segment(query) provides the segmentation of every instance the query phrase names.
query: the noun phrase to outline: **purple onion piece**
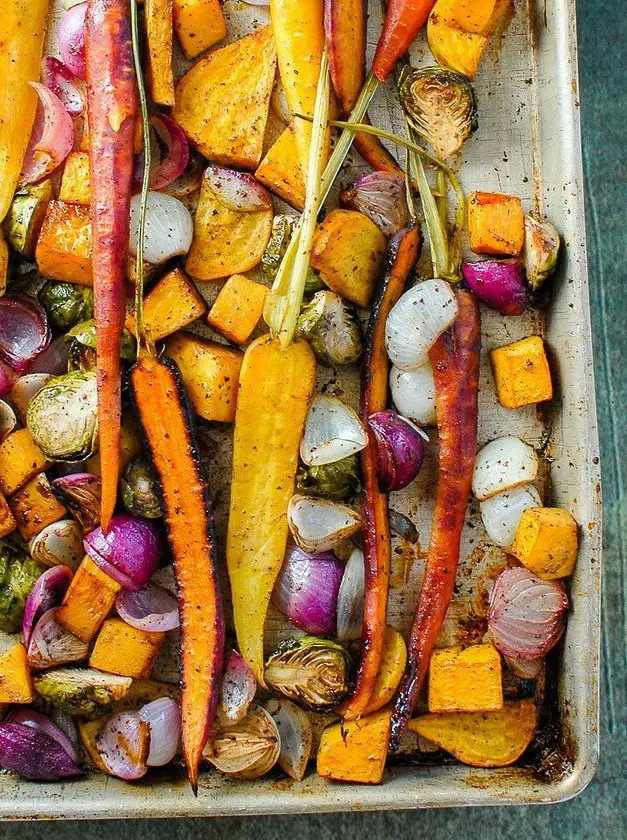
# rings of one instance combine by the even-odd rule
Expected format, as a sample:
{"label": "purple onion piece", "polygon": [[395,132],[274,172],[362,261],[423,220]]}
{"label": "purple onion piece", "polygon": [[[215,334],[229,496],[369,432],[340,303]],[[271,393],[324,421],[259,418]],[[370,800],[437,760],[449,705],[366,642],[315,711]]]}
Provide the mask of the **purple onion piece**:
{"label": "purple onion piece", "polygon": [[87,1],[74,6],[63,15],[59,29],[59,47],[62,60],[74,75],[80,78],[85,78],[85,21]]}
{"label": "purple onion piece", "polygon": [[255,696],[257,685],[254,675],[249,665],[238,651],[232,650],[226,662],[222,679],[220,693],[220,705],[219,710],[229,724],[236,724],[245,717]]}
{"label": "purple onion piece", "polygon": [[124,590],[116,597],[116,609],[120,617],[128,624],[134,628],[148,632],[162,632],[174,629],[180,625],[180,619],[177,598],[170,591],[155,583],[150,581],[139,591]]}
{"label": "purple onion piece", "polygon": [[161,553],[161,546],[158,531],[150,521],[129,515],[118,515],[111,519],[108,531],[105,534],[100,526],[85,536],[84,545],[86,552],[103,571],[127,589],[138,591],[145,585],[158,567]]}
{"label": "purple onion piece", "polygon": [[57,565],[45,570],[38,579],[26,600],[23,619],[23,629],[25,644],[28,647],[32,633],[37,623],[44,613],[60,604],[73,576],[72,572],[67,566]]}
{"label": "purple onion piece", "polygon": [[64,778],[79,775],[81,771],[71,756],[58,740],[43,730],[19,723],[4,722],[0,724],[0,764],[4,769],[30,780],[47,781],[54,781]]}
{"label": "purple onion piece", "polygon": [[34,709],[30,707],[19,707],[11,711],[7,718],[7,722],[28,726],[32,728],[43,732],[51,737],[63,747],[73,761],[76,762],[78,758],[76,745],[60,727],[49,718]]}
{"label": "purple onion piece", "polygon": [[272,597],[275,604],[297,627],[313,635],[334,635],[336,626],[336,610],[338,593],[343,573],[343,565],[333,553],[309,554],[296,546],[290,546],[287,551],[280,574],[277,579]]}
{"label": "purple onion piece", "polygon": [[70,343],[66,340],[65,335],[60,335],[52,341],[46,349],[38,355],[29,369],[29,373],[46,373],[56,377],[67,373],[68,369],[69,351]]}
{"label": "purple onion piece", "polygon": [[412,423],[391,409],[372,414],[368,419],[368,424],[376,440],[380,484],[384,491],[398,490],[406,486],[416,477],[423,463],[425,448],[423,433]]}
{"label": "purple onion piece", "polygon": [[148,723],[142,720],[138,712],[119,712],[108,720],[96,738],[96,747],[104,764],[112,775],[128,781],[139,779],[144,776],[147,771],[147,758],[149,753],[150,727]]}
{"label": "purple onion piece", "polygon": [[67,508],[86,533],[91,531],[100,525],[101,481],[99,476],[83,472],[75,472],[55,479],[52,483],[53,492]]}
{"label": "purple onion piece", "polygon": [[75,636],[56,620],[57,608],[52,608],[43,614],[33,629],[28,646],[27,656],[29,667],[33,670],[42,670],[87,659],[89,649],[88,645]]}
{"label": "purple onion piece", "polygon": [[50,342],[51,336],[45,310],[34,300],[25,296],[6,296],[0,297],[0,358],[13,370],[21,374],[27,371],[36,357],[46,349]]}
{"label": "purple onion piece", "polygon": [[517,259],[491,259],[478,262],[463,263],[462,272],[466,285],[478,299],[489,307],[505,315],[521,315],[529,305],[529,299],[526,287],[523,263]]}

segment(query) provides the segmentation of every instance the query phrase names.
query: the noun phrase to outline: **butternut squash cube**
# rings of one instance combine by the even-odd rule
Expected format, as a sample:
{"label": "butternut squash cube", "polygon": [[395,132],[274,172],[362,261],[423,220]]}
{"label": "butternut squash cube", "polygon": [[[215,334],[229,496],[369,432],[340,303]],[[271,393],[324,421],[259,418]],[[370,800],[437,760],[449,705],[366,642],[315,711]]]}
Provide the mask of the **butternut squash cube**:
{"label": "butternut squash cube", "polygon": [[386,240],[380,229],[365,215],[354,210],[335,209],[329,213],[322,223],[318,225],[314,238],[311,255],[311,265],[320,275],[325,284],[339,295],[363,308],[367,308],[370,303],[376,282],[381,272],[386,248]]}
{"label": "butternut squash cube", "polygon": [[173,40],[173,0],[144,0],[144,13],[147,41],[148,63],[148,80],[153,101],[158,104],[169,106],[174,105],[174,78],[172,64]]}
{"label": "butternut squash cube", "polygon": [[483,34],[490,23],[498,0],[437,0],[437,15],[448,25],[471,33]]}
{"label": "butternut squash cube", "polygon": [[27,661],[27,653],[23,644],[14,644],[0,659],[0,703],[31,703],[35,699],[30,672]]}
{"label": "butternut squash cube", "polygon": [[173,0],[174,28],[185,57],[189,59],[193,59],[225,37],[227,33],[226,21],[219,0]]}
{"label": "butternut squash cube", "polygon": [[114,674],[136,678],[148,678],[160,649],[164,636],[163,632],[149,633],[132,627],[119,618],[112,618],[105,621],[96,640],[89,662],[90,667]]}
{"label": "butternut squash cube", "polygon": [[[164,275],[154,286],[144,300],[143,306],[145,329],[153,341],[158,341],[188,325],[202,316],[207,308],[205,301],[192,282],[181,269],[176,268]],[[134,310],[127,315],[126,328],[134,334],[135,328]]]}
{"label": "butternut squash cube", "polygon": [[540,402],[551,399],[553,395],[551,375],[543,340],[538,336],[532,336],[493,350],[490,355],[499,403],[506,408],[515,408]]}
{"label": "butternut squash cube", "polygon": [[255,328],[262,314],[265,300],[268,292],[267,287],[250,279],[246,276],[237,274],[229,278],[219,293],[207,317],[207,323],[233,343],[242,344],[248,339]]}
{"label": "butternut squash cube", "polygon": [[49,466],[49,462],[27,429],[20,429],[7,436],[0,444],[0,490],[7,496],[11,496],[32,478]]}
{"label": "butternut squash cube", "polygon": [[84,642],[88,644],[96,634],[113,606],[117,595],[122,587],[98,567],[90,557],[86,556],[73,577],[62,604],[57,611],[57,620],[68,630]]}
{"label": "butternut squash cube", "polygon": [[439,4],[435,5],[428,19],[427,28],[427,40],[432,53],[438,64],[446,68],[457,71],[471,80],[476,76],[481,59],[489,44],[489,38],[484,35],[465,31],[446,23],[437,10]]}
{"label": "butternut squash cube", "polygon": [[577,559],[578,543],[578,526],[570,512],[560,508],[537,507],[528,509],[523,512],[510,552],[525,566],[542,579],[549,580],[566,577],[572,574]]}
{"label": "butternut squash cube", "polygon": [[405,670],[407,659],[407,650],[405,642],[401,634],[389,625],[386,630],[382,660],[378,674],[376,678],[371,698],[364,714],[368,715],[380,709],[392,700]]}
{"label": "butternut squash cube", "polygon": [[67,510],[58,500],[54,494],[45,473],[41,473],[24,485],[9,501],[10,507],[22,537],[26,542],[39,533],[47,526],[67,516]]}
{"label": "butternut squash cube", "polygon": [[493,645],[481,644],[470,646],[464,649],[457,647],[435,650],[431,658],[429,672],[428,705],[430,712],[459,712],[492,711],[502,708],[503,702],[501,657]]}
{"label": "butternut squash cube", "polygon": [[190,334],[180,333],[168,338],[166,345],[166,354],[177,363],[193,408],[198,415],[206,420],[222,422],[234,422],[235,416],[239,378],[243,357],[241,352]]}
{"label": "butternut squash cube", "polygon": [[279,197],[296,209],[303,211],[305,200],[305,182],[300,164],[293,125],[289,125],[281,134],[267,152],[255,173],[256,178]]}
{"label": "butternut squash cube", "polygon": [[89,158],[88,152],[78,151],[70,154],[66,160],[60,188],[59,201],[67,203],[89,206],[91,198]]}
{"label": "butternut squash cube", "polygon": [[514,196],[504,194],[480,192],[471,192],[468,198],[468,218],[470,246],[475,253],[497,255],[506,255],[517,256],[521,251],[524,244],[525,231],[524,226],[524,213],[520,199]]}
{"label": "butternut squash cube", "polygon": [[6,499],[3,493],[0,490],[0,538],[4,537],[11,533],[17,526],[17,524]]}
{"label": "butternut squash cube", "polygon": [[56,280],[91,286],[92,282],[90,208],[76,204],[68,204],[58,201],[52,201],[49,205],[38,241],[35,254],[38,270],[44,277]]}
{"label": "butternut squash cube", "polygon": [[382,781],[387,752],[392,709],[386,708],[354,720],[340,722],[323,729],[317,756],[317,775],[335,780],[374,784],[378,784]]}

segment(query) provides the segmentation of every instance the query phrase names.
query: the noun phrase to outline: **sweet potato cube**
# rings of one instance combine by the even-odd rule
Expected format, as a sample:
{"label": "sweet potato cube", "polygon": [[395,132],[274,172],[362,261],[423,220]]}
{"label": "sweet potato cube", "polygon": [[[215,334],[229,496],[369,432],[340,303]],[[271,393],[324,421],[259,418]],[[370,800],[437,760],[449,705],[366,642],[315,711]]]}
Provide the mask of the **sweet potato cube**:
{"label": "sweet potato cube", "polygon": [[566,577],[572,574],[577,559],[578,543],[578,526],[570,512],[560,508],[537,507],[524,510],[510,552],[525,566],[542,579],[549,580]]}
{"label": "sweet potato cube", "polygon": [[550,370],[543,340],[538,336],[531,336],[514,343],[492,350],[490,356],[499,401],[505,408],[515,408],[540,402],[551,399],[553,394]]}
{"label": "sweet potato cube", "polygon": [[269,289],[243,275],[236,274],[228,279],[218,295],[207,317],[207,323],[231,341],[237,344],[242,344],[248,339],[255,328],[262,314],[265,300]]}
{"label": "sweet potato cube", "polygon": [[177,84],[172,116],[203,155],[215,163],[246,169],[256,169],[261,159],[264,135],[276,67],[276,51],[271,27],[266,27],[217,50],[195,64]]}
{"label": "sweet potato cube", "polygon": [[293,125],[289,125],[285,129],[267,152],[255,173],[256,178],[279,197],[295,208],[302,211],[305,201],[305,184],[299,160]]}
{"label": "sweet potato cube", "polygon": [[498,0],[437,0],[436,9],[436,14],[448,25],[471,33],[484,34],[493,16]]}
{"label": "sweet potato cube", "polygon": [[27,661],[27,653],[23,644],[15,644],[0,657],[0,703],[30,703],[35,699],[30,672]]}
{"label": "sweet potato cube", "polygon": [[94,637],[113,606],[116,596],[122,587],[98,567],[87,555],[73,577],[62,604],[57,610],[57,620],[68,630],[87,644]]}
{"label": "sweet potato cube", "polygon": [[226,21],[219,0],[173,0],[174,28],[183,52],[188,59],[193,59],[225,37],[227,33]]}
{"label": "sweet potato cube", "polygon": [[37,245],[35,255],[39,272],[46,278],[84,285],[92,286],[91,245],[91,228],[89,208],[78,204],[67,204],[60,201],[53,201],[49,204]]}
{"label": "sweet potato cube", "polygon": [[114,674],[136,678],[148,678],[160,649],[165,633],[151,633],[136,629],[120,619],[113,618],[105,621],[96,640],[89,662],[90,667]]}
{"label": "sweet potato cube", "polygon": [[166,345],[166,354],[177,363],[194,410],[201,417],[209,421],[234,422],[240,371],[243,356],[241,352],[190,334],[180,333],[168,338]]}
{"label": "sweet potato cube", "polygon": [[60,202],[89,206],[91,198],[89,156],[87,152],[79,151],[70,154],[66,160],[61,183],[59,196]]}
{"label": "sweet potato cube", "polygon": [[430,712],[462,712],[489,711],[500,709],[503,705],[501,659],[497,650],[492,645],[482,644],[468,647],[464,649],[457,647],[435,650],[431,658],[429,673],[428,705]]}
{"label": "sweet potato cube", "polygon": [[172,64],[173,34],[173,0],[144,0],[144,11],[147,39],[150,92],[155,103],[170,106],[174,105],[174,80]]}
{"label": "sweet potato cube", "polygon": [[311,265],[320,275],[325,284],[339,295],[365,309],[369,306],[376,283],[381,271],[386,247],[386,240],[380,229],[364,214],[351,210],[337,209],[332,211],[316,229],[311,254]]}
{"label": "sweet potato cube", "polygon": [[[160,340],[188,325],[203,315],[207,308],[205,301],[192,282],[181,269],[176,268],[164,275],[154,286],[144,300],[143,308],[145,329],[153,341]],[[133,333],[135,329],[134,311],[127,315],[126,326]]]}
{"label": "sweet potato cube", "polygon": [[45,473],[41,473],[24,485],[9,501],[10,507],[22,537],[26,542],[39,533],[47,526],[63,518],[68,512],[55,496]]}
{"label": "sweet potato cube", "polygon": [[317,771],[320,776],[336,780],[364,783],[377,784],[381,782],[386,761],[392,709],[386,708],[354,720],[341,722],[327,727],[322,734],[317,755]]}
{"label": "sweet potato cube", "polygon": [[432,53],[437,62],[444,67],[457,71],[472,80],[476,75],[482,57],[489,44],[489,38],[484,35],[465,31],[450,25],[444,21],[437,10],[437,3],[428,19],[427,30],[428,43]]}
{"label": "sweet potato cube", "polygon": [[497,193],[471,192],[468,198],[468,218],[470,246],[474,253],[515,256],[520,253],[524,244],[525,229],[524,224],[524,213],[520,199],[514,196]]}
{"label": "sweet potato cube", "polygon": [[7,436],[0,444],[0,490],[7,496],[12,495],[28,481],[49,466],[49,462],[27,429],[20,429]]}
{"label": "sweet potato cube", "polygon": [[17,524],[6,499],[3,493],[0,490],[0,538],[4,537],[11,533],[17,526]]}
{"label": "sweet potato cube", "polygon": [[368,715],[380,709],[392,700],[397,688],[404,673],[407,660],[407,650],[405,642],[400,633],[390,626],[387,626],[382,659],[369,704],[363,714]]}

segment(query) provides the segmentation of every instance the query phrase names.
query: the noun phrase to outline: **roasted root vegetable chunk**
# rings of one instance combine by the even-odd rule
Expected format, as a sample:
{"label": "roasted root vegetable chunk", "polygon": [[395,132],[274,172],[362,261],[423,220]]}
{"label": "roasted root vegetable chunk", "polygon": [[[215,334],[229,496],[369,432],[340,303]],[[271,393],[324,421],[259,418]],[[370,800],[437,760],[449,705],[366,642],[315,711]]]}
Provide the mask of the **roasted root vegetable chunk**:
{"label": "roasted root vegetable chunk", "polygon": [[78,720],[78,730],[80,741],[88,757],[88,762],[94,768],[110,776],[110,771],[102,760],[96,744],[96,739],[106,722],[105,718],[100,717],[93,720]]}
{"label": "roasted root vegetable chunk", "polygon": [[267,287],[250,279],[244,275],[234,275],[228,279],[218,295],[207,317],[207,324],[238,345],[247,341],[257,324],[262,314],[264,304],[268,291]]}
{"label": "roasted root vegetable chunk", "polygon": [[193,408],[198,415],[206,420],[222,422],[233,422],[235,418],[239,378],[243,357],[239,351],[201,338],[194,335],[182,333],[172,336],[166,343],[166,355],[175,361],[179,369]]}
{"label": "roasted root vegetable chunk", "polygon": [[380,274],[386,248],[386,240],[379,228],[366,216],[356,211],[337,209],[332,211],[316,229],[311,254],[311,265],[320,275],[325,284],[342,297],[364,308],[368,307],[372,297],[376,281]]}
{"label": "roasted root vegetable chunk", "polygon": [[96,640],[89,662],[90,667],[110,673],[144,680],[149,677],[163,641],[164,634],[158,632],[152,633],[143,631],[130,626],[120,619],[114,618],[105,621]]}
{"label": "roasted root vegetable chunk", "polygon": [[178,39],[186,58],[193,59],[209,48],[223,39],[227,33],[226,23],[219,0],[174,0],[173,7],[174,28]]}
{"label": "roasted root vegetable chunk", "polygon": [[0,538],[9,535],[17,526],[17,524],[6,499],[3,493],[0,490]]}
{"label": "roasted root vegetable chunk", "polygon": [[468,198],[468,220],[470,247],[476,253],[484,254],[517,256],[523,248],[525,235],[524,213],[520,199],[514,196],[497,193],[471,192]]}
{"label": "roasted root vegetable chunk", "polygon": [[11,496],[32,478],[49,466],[49,462],[27,429],[19,429],[8,436],[0,444],[0,490],[7,496]]}
{"label": "roasted root vegetable chunk", "polygon": [[523,513],[510,551],[522,564],[544,580],[550,580],[566,577],[572,574],[576,563],[578,547],[578,526],[571,513],[561,508],[549,508],[540,507],[527,509]]}
{"label": "roasted root vegetable chunk", "polygon": [[89,156],[87,152],[78,151],[70,154],[66,160],[59,193],[59,201],[67,203],[71,203],[89,206],[91,199],[89,164]]}
{"label": "roasted root vegetable chunk", "polygon": [[[158,341],[190,324],[202,316],[206,310],[206,303],[192,282],[181,269],[176,268],[170,271],[155,284],[143,302],[144,322],[146,333],[152,341]],[[126,320],[126,327],[131,333],[135,331],[134,313],[130,312]]]}
{"label": "roasted root vegetable chunk", "polygon": [[371,714],[387,705],[392,699],[403,675],[407,660],[407,649],[403,638],[400,633],[389,625],[386,630],[380,667],[373,688],[369,703],[364,712],[366,716]]}
{"label": "roasted root vegetable chunk", "polygon": [[91,258],[92,254],[90,212],[88,207],[56,201],[52,201],[48,208],[36,247],[35,256],[39,272],[45,277],[56,280],[92,286],[92,267]]}
{"label": "roasted root vegetable chunk", "polygon": [[446,24],[468,32],[483,34],[490,24],[497,4],[497,0],[437,0],[436,9],[438,15]]}
{"label": "roasted root vegetable chunk", "polygon": [[429,17],[427,28],[428,43],[435,60],[442,66],[461,73],[471,80],[476,76],[481,59],[489,43],[489,39],[484,35],[465,31],[446,23],[439,15],[437,5]]}
{"label": "roasted root vegetable chunk", "polygon": [[13,249],[23,256],[32,258],[35,252],[35,247],[49,203],[53,198],[53,190],[51,181],[47,179],[39,183],[22,188],[16,194],[10,208],[4,224],[7,240]]}
{"label": "roasted root vegetable chunk", "polygon": [[198,150],[213,162],[245,169],[255,169],[261,160],[263,141],[275,72],[276,56],[272,31],[269,26],[215,51],[192,67],[176,86],[176,101],[172,115]]}
{"label": "roasted root vegetable chunk", "polygon": [[259,166],[255,173],[256,178],[273,192],[296,209],[302,210],[305,202],[305,184],[297,150],[294,125],[288,125],[268,151]]}
{"label": "roasted root vegetable chunk", "polygon": [[320,776],[335,780],[361,783],[378,784],[382,781],[387,753],[388,740],[390,728],[391,709],[386,708],[355,720],[341,722],[328,727],[322,733],[317,756],[317,771]]}
{"label": "roasted root vegetable chunk", "polygon": [[67,515],[67,511],[54,495],[49,482],[45,474],[41,473],[27,483],[10,499],[9,503],[20,533],[23,539],[27,541],[42,531],[46,526],[63,518]]}
{"label": "roasted root vegetable chunk", "polygon": [[27,653],[23,644],[15,644],[0,657],[0,703],[31,703],[34,699],[34,694],[30,672],[27,660]]}
{"label": "roasted root vegetable chunk", "polygon": [[531,336],[514,343],[492,350],[490,356],[499,401],[505,408],[515,408],[552,399],[553,392],[550,368],[543,340],[538,336]]}
{"label": "roasted root vegetable chunk", "polygon": [[122,587],[98,567],[91,558],[85,557],[72,579],[62,604],[57,611],[57,620],[68,630],[87,644],[95,636],[114,604],[116,596]]}
{"label": "roasted root vegetable chunk", "polygon": [[174,79],[172,65],[173,31],[173,0],[145,0],[144,7],[149,63],[149,82],[152,98],[155,103],[168,106],[174,105]]}
{"label": "roasted root vegetable chunk", "polygon": [[464,648],[449,648],[437,650],[432,654],[429,671],[428,708],[430,712],[459,712],[492,711],[503,707],[501,660],[499,653],[492,645],[482,644]]}
{"label": "roasted root vegetable chunk", "polygon": [[501,767],[510,765],[518,759],[529,745],[536,729],[537,713],[533,700],[505,702],[503,708],[498,711],[439,714],[428,714],[415,718],[409,722],[409,729],[433,742],[465,764],[478,767]]}
{"label": "roasted root vegetable chunk", "polygon": [[258,682],[263,685],[263,633],[266,614],[273,588],[282,565],[288,536],[287,508],[294,490],[300,444],[309,402],[315,387],[315,357],[309,345],[301,339],[282,350],[277,340],[266,336],[256,340],[246,350],[242,367],[235,426],[231,499],[227,541],[227,561],[232,593],[235,625],[240,651],[250,666]]}

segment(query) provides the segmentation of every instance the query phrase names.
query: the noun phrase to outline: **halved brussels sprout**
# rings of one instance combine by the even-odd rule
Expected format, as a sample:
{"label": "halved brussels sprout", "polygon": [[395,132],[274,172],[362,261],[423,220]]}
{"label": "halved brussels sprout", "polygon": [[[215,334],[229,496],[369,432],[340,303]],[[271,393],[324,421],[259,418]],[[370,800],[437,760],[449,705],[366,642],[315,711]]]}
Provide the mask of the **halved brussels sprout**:
{"label": "halved brussels sprout", "polygon": [[[66,339],[79,344],[92,350],[96,351],[96,329],[94,320],[92,319],[76,324],[67,334]],[[120,358],[126,361],[134,361],[136,357],[136,339],[128,330],[124,329],[122,334],[122,338],[120,348]]]}
{"label": "halved brussels sprout", "polygon": [[352,454],[336,462],[318,466],[307,466],[301,462],[297,475],[297,491],[309,495],[319,496],[338,501],[347,500],[359,492],[361,485],[359,475],[359,460],[357,454]]}
{"label": "halved brussels sprout", "polygon": [[84,321],[93,318],[94,310],[94,297],[92,288],[69,283],[52,281],[47,281],[42,287],[38,294],[39,301],[46,311],[51,325],[59,331],[65,331]]}
{"label": "halved brussels sprout", "polygon": [[309,303],[302,307],[297,323],[297,333],[308,340],[319,362],[325,366],[347,365],[356,362],[361,355],[363,349],[362,334],[353,309],[338,295],[333,292],[327,290],[317,292]]}
{"label": "halved brussels sprout", "polygon": [[104,713],[110,710],[113,703],[120,700],[127,694],[133,682],[131,678],[106,673],[90,668],[59,668],[34,677],[33,684],[38,695],[62,711],[74,715],[91,715],[97,712]]}
{"label": "halved brussels sprout", "polygon": [[445,160],[459,150],[467,139],[478,127],[476,99],[472,86],[466,77],[456,71],[435,67],[413,69],[406,67],[401,75],[400,84],[400,97],[402,106],[413,129],[431,145],[439,159]]}
{"label": "halved brussels sprout", "polygon": [[153,469],[148,462],[143,459],[135,459],[126,466],[121,482],[121,492],[124,506],[130,513],[150,519],[162,517],[163,513],[161,496]]}
{"label": "halved brussels sprout", "polygon": [[349,688],[349,658],[345,649],[340,645],[331,641],[310,636],[306,636],[298,640],[287,641],[269,658],[265,668],[265,679],[269,688],[282,694],[292,700],[313,709],[334,707],[347,695]]}
{"label": "halved brussels sprout", "polygon": [[27,413],[27,426],[34,439],[48,458],[69,462],[80,461],[90,456],[96,450],[98,425],[97,414],[97,394],[96,375],[92,372],[71,371],[65,375],[51,379],[44,387],[40,389],[30,402]]}
{"label": "halved brussels sprout", "polygon": [[[275,277],[292,236],[299,217],[293,214],[277,214],[273,221],[271,236],[261,260],[265,274],[271,279]],[[317,273],[309,267],[305,285],[305,294],[312,294],[324,288],[324,284]]]}
{"label": "halved brussels sprout", "polygon": [[529,214],[525,219],[525,234],[524,257],[527,281],[531,291],[535,293],[555,270],[560,250],[560,237],[558,232],[552,224],[545,220],[539,220]]}
{"label": "halved brussels sprout", "polygon": [[28,596],[42,572],[43,568],[24,553],[8,543],[0,541],[0,630],[6,633],[16,633],[21,629],[25,603]]}

